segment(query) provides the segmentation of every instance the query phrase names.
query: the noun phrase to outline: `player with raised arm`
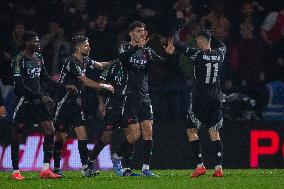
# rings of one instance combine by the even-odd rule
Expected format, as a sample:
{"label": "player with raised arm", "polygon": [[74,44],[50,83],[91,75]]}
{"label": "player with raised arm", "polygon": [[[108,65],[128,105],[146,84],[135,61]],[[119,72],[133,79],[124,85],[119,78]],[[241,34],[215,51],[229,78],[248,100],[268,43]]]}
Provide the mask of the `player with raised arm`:
{"label": "player with raised arm", "polygon": [[[145,24],[139,21],[134,21],[129,26],[129,35],[131,39],[130,42],[122,43],[119,49],[119,57],[125,70],[127,71],[128,77],[124,115],[128,121],[129,133],[126,140],[122,143],[117,152],[113,154],[112,159],[115,173],[119,176],[123,176],[123,171],[130,169],[129,167],[122,168],[121,161],[123,154],[125,159],[128,159],[132,157],[125,157],[124,153],[130,155],[132,154],[127,152],[133,151],[134,145],[142,135],[143,139],[143,165],[141,171],[141,176],[156,177],[158,176],[150,170],[150,162],[152,154],[153,142],[153,134],[152,130],[153,122],[153,113],[150,96],[149,97],[148,80],[148,73],[150,64],[164,62],[165,60],[154,52],[151,48],[146,46],[149,40],[147,31],[145,29]],[[166,52],[167,48],[165,48]]]}
{"label": "player with raised arm", "polygon": [[59,178],[59,175],[53,173],[49,168],[50,160],[52,156],[54,140],[54,128],[52,124],[52,120],[47,109],[54,105],[53,101],[48,97],[41,94],[41,83],[44,82],[55,88],[68,91],[68,93],[76,93],[78,89],[73,85],[63,85],[52,80],[48,75],[45,68],[42,55],[39,53],[40,47],[38,35],[32,31],[26,31],[23,38],[24,42],[24,50],[16,56],[12,61],[12,65],[14,76],[15,87],[14,91],[19,98],[17,105],[14,111],[13,120],[13,128],[11,150],[11,155],[13,170],[11,177],[14,180],[22,180],[26,178],[20,174],[19,167],[19,147],[21,138],[23,133],[27,128],[30,123],[38,123],[45,133],[43,147],[44,155],[42,171],[40,173],[40,177],[46,179],[54,179]]}
{"label": "player with raised arm", "polygon": [[[217,39],[207,30],[203,30],[196,36],[197,46],[199,48],[193,48],[187,45],[182,44],[179,39],[178,33],[175,34],[173,39],[171,39],[167,46],[169,54],[173,54],[175,50],[182,52],[189,58],[193,60],[194,72],[194,77],[190,100],[190,105],[187,117],[188,123],[187,134],[195,162],[197,166],[191,177],[193,178],[198,177],[206,173],[206,169],[203,163],[201,148],[201,142],[199,141],[198,132],[201,126],[205,126],[208,129],[214,153],[215,161],[215,171],[213,175],[215,177],[222,177],[223,175],[222,167],[223,151],[223,147],[219,133],[219,129],[222,128],[223,124],[221,96],[220,79],[220,74],[226,51],[224,43]],[[211,43],[214,40],[215,45],[219,47],[212,50]]]}
{"label": "player with raised arm", "polygon": [[55,126],[56,132],[55,136],[54,157],[54,172],[62,176],[62,171],[60,168],[61,153],[63,145],[66,139],[66,133],[68,128],[71,127],[73,128],[76,134],[78,141],[78,148],[81,160],[82,166],[82,172],[83,176],[88,177],[95,176],[97,173],[93,169],[92,163],[88,163],[88,156],[87,139],[86,124],[81,104],[81,93],[84,86],[95,88],[99,90],[105,89],[109,91],[113,91],[113,87],[111,85],[99,83],[88,78],[85,74],[88,69],[101,69],[109,64],[109,62],[96,62],[89,58],[90,46],[87,37],[78,35],[72,38],[73,54],[65,60],[60,76],[60,83],[65,84],[71,84],[76,86],[79,92],[77,94],[63,93],[58,96],[60,100],[57,104],[57,107],[55,115]]}

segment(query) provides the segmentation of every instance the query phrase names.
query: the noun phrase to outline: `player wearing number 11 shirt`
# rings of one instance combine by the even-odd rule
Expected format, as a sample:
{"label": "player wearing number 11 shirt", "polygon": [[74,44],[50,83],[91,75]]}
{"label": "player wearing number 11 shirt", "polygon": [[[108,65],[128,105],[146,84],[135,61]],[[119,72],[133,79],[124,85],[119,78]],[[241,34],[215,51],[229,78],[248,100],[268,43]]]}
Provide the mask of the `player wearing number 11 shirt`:
{"label": "player wearing number 11 shirt", "polygon": [[[180,41],[177,32],[174,36],[172,43],[168,43],[172,46],[172,53],[176,50],[184,54],[189,58],[193,60],[194,72],[194,76],[192,89],[190,99],[190,104],[187,117],[188,122],[187,133],[194,159],[197,166],[191,177],[194,178],[202,175],[206,173],[206,169],[204,165],[201,150],[201,143],[198,137],[198,131],[201,126],[205,126],[208,129],[216,162],[215,171],[213,175],[215,177],[219,177],[223,176],[222,166],[223,146],[219,134],[219,130],[223,124],[221,104],[220,74],[223,60],[224,60],[226,49],[225,45],[220,41],[211,35],[209,31],[201,31],[196,38],[197,44],[197,48],[193,48],[187,45],[183,45]],[[216,43],[217,48],[213,49],[211,47],[211,41]]]}

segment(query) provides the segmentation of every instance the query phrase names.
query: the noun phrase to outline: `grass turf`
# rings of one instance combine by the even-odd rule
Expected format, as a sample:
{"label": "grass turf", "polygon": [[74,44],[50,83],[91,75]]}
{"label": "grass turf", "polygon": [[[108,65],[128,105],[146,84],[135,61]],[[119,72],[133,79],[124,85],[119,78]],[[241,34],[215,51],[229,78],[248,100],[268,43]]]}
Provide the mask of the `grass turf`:
{"label": "grass turf", "polygon": [[209,170],[206,175],[193,179],[188,178],[192,170],[156,170],[155,173],[159,174],[160,178],[130,177],[116,177],[112,171],[102,171],[99,176],[91,178],[85,178],[81,177],[81,173],[77,171],[65,171],[64,173],[65,177],[63,179],[53,180],[43,180],[38,177],[38,172],[22,172],[22,175],[27,178],[23,181],[14,181],[10,179],[10,172],[0,172],[0,189],[66,189],[77,189],[81,188],[88,189],[99,189],[108,188],[106,189],[118,188],[153,189],[151,188],[172,189],[180,189],[184,188],[191,189],[211,189],[215,188],[220,189],[255,189],[284,189],[284,169],[257,169],[251,170],[247,169],[243,170],[230,170],[224,169],[225,176],[222,178],[213,178],[212,176],[213,170]]}

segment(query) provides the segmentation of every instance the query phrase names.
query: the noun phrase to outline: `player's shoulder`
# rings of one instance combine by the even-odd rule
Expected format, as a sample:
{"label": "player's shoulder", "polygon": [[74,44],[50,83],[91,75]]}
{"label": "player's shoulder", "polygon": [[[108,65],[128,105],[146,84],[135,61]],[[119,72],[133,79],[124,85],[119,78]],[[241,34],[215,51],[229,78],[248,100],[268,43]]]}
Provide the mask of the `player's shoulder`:
{"label": "player's shoulder", "polygon": [[74,57],[73,56],[69,56],[65,58],[64,58],[63,62],[65,63],[63,64],[72,64],[76,63],[76,61]]}
{"label": "player's shoulder", "polygon": [[12,63],[18,63],[16,64],[20,63],[24,56],[23,52],[18,53],[12,60]]}
{"label": "player's shoulder", "polygon": [[119,52],[120,52],[129,48],[130,48],[130,44],[126,41],[121,41],[119,47]]}
{"label": "player's shoulder", "polygon": [[41,53],[37,52],[36,53],[35,51],[34,56],[39,59],[43,59],[43,55]]}

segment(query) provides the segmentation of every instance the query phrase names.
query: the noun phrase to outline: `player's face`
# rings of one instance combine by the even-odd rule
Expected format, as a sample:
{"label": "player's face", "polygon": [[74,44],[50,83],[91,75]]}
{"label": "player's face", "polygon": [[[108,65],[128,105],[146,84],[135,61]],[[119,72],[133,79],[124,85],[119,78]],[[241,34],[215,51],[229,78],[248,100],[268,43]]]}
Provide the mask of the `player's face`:
{"label": "player's face", "polygon": [[134,43],[138,43],[144,38],[145,38],[146,31],[144,27],[137,27],[129,33],[130,37],[131,37],[131,41],[136,42]]}
{"label": "player's face", "polygon": [[32,38],[28,44],[28,48],[33,52],[41,51],[40,50],[40,42],[38,37],[34,37],[33,40]]}
{"label": "player's face", "polygon": [[89,56],[90,50],[90,46],[88,41],[86,39],[86,41],[78,45],[78,49],[79,51],[82,55],[82,56],[86,57],[84,56]]}

